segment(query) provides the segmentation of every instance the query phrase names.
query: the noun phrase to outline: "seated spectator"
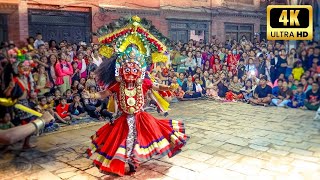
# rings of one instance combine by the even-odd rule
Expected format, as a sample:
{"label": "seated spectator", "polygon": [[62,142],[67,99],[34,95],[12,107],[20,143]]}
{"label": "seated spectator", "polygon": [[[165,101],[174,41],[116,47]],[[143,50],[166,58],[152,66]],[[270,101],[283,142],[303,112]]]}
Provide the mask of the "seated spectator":
{"label": "seated spectator", "polygon": [[60,103],[56,106],[56,112],[55,114],[58,121],[59,122],[65,123],[66,124],[70,124],[71,118],[69,110],[69,104],[67,104],[67,101],[65,97],[61,97],[60,99]]}
{"label": "seated spectator", "polygon": [[66,90],[65,95],[68,105],[69,104],[73,102],[73,98],[71,89],[67,89],[69,90]]}
{"label": "seated spectator", "polygon": [[86,82],[85,85],[85,89],[87,89],[88,91],[89,87],[94,86],[96,87],[97,86],[95,78],[95,74],[92,70],[90,73],[89,71],[89,77]]}
{"label": "seated spectator", "polygon": [[291,99],[293,95],[291,90],[288,87],[288,83],[287,81],[283,81],[283,83],[282,87],[279,91],[279,92],[278,96],[272,99],[272,104],[278,107],[282,107],[287,106],[288,103],[291,102]]}
{"label": "seated spectator", "polygon": [[211,97],[215,95],[216,93],[217,95],[217,92],[213,90],[214,85],[213,78],[213,74],[210,74],[208,78],[205,82],[206,82],[206,95],[209,97]]}
{"label": "seated spectator", "polygon": [[75,94],[73,97],[73,101],[69,106],[69,111],[71,115],[72,118],[77,119],[81,119],[85,117],[87,117],[87,111],[86,113],[85,108],[81,101],[80,101],[81,99],[79,94]]}
{"label": "seated spectator", "polygon": [[250,98],[249,100],[252,105],[260,105],[267,106],[269,105],[271,101],[272,89],[268,84],[267,86],[267,79],[264,75],[260,80],[260,85],[258,85],[255,89],[254,93],[253,98]]}
{"label": "seated spectator", "polygon": [[4,117],[0,118],[0,129],[3,130],[9,129],[15,127],[13,123],[12,124],[11,119],[12,119],[10,113],[9,114],[8,112],[4,114]]}
{"label": "seated spectator", "polygon": [[177,79],[177,83],[178,83],[181,88],[182,86],[185,81],[185,74],[183,73],[179,73],[179,78]]}
{"label": "seated spectator", "polygon": [[308,82],[306,78],[301,78],[301,84],[303,85],[303,89],[306,94],[309,90],[313,89],[312,88],[312,85],[308,84]]}
{"label": "seated spectator", "polygon": [[174,88],[174,89],[173,93],[176,98],[179,99],[183,98],[184,94],[183,90],[182,89],[177,82],[178,78],[176,76],[172,78],[172,81],[171,86],[175,87]]}
{"label": "seated spectator", "polygon": [[56,89],[54,93],[54,107],[56,107],[60,102],[61,95],[61,91],[58,89]]}
{"label": "seated spectator", "polygon": [[72,94],[78,94],[79,93],[78,90],[79,81],[73,81],[71,88]]}
{"label": "seated spectator", "polygon": [[228,93],[228,85],[227,80],[224,73],[221,73],[220,77],[218,81],[217,88],[218,86],[218,96],[222,98],[225,98],[226,96],[227,91]]}
{"label": "seated spectator", "polygon": [[253,95],[254,89],[252,85],[252,81],[249,79],[248,79],[245,84],[245,85],[240,91],[243,95],[245,102],[249,102],[249,99],[253,97]]}
{"label": "seated spectator", "polygon": [[283,79],[279,79],[277,85],[278,86],[273,87],[272,90],[272,96],[274,97],[278,97],[279,93],[279,92],[281,89],[283,85]]}
{"label": "seated spectator", "polygon": [[[96,118],[100,120],[104,120],[104,118],[109,118],[110,120],[113,118],[111,113],[107,111],[106,106],[101,100],[93,99],[84,99],[84,104],[87,112],[90,117]],[[89,89],[89,92],[92,93],[96,93],[96,88],[95,86],[91,86]]]}
{"label": "seated spectator", "polygon": [[294,108],[299,108],[304,106],[304,102],[306,98],[306,95],[303,90],[303,86],[304,85],[300,84],[297,86],[297,90],[293,97],[292,101],[287,104],[289,107]]}
{"label": "seated spectator", "polygon": [[204,95],[205,93],[205,89],[204,88],[200,83],[200,79],[201,78],[197,77],[195,79],[196,93],[201,93],[201,97],[203,93]]}
{"label": "seated spectator", "polygon": [[86,79],[85,78],[81,78],[78,86],[78,92],[81,93],[85,88]]}
{"label": "seated spectator", "polygon": [[184,97],[182,98],[196,98],[201,97],[201,93],[200,92],[196,92],[196,86],[194,82],[192,80],[192,75],[189,75],[187,79],[187,82],[184,82],[182,86],[182,88],[185,93]]}
{"label": "seated spectator", "polygon": [[319,108],[320,104],[320,99],[319,84],[316,82],[315,81],[312,85],[312,89],[307,92],[306,95],[306,99],[304,104],[307,109],[315,111]]}
{"label": "seated spectator", "polygon": [[233,78],[229,85],[228,89],[230,90],[226,93],[226,100],[239,100],[243,99],[243,94],[242,96],[241,90],[243,87],[239,81],[238,76],[233,76]]}

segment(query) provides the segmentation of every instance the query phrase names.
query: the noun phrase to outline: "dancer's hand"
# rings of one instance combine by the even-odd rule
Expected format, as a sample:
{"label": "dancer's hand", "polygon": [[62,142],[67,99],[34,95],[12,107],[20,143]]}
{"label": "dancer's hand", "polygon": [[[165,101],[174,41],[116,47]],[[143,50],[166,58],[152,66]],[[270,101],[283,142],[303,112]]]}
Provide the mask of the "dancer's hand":
{"label": "dancer's hand", "polygon": [[46,124],[55,119],[54,118],[50,113],[51,112],[46,111],[46,113],[45,111],[41,117],[41,119],[43,119],[46,123]]}

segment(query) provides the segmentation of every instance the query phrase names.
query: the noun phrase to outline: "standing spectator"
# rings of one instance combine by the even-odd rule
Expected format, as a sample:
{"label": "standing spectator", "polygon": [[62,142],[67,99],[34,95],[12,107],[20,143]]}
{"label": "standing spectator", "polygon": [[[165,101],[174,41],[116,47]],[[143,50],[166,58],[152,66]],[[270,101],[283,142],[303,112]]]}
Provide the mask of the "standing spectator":
{"label": "standing spectator", "polygon": [[100,57],[99,52],[98,50],[94,50],[92,54],[91,55],[93,62],[98,68],[102,62],[102,58]]}
{"label": "standing spectator", "polygon": [[50,82],[49,78],[44,66],[40,65],[39,67],[38,65],[38,73],[34,74],[34,79],[36,83],[36,90],[39,91],[38,95],[43,95],[48,92],[49,92],[52,86]]}
{"label": "standing spectator", "polygon": [[315,111],[319,108],[320,104],[320,99],[319,84],[317,82],[313,82],[312,87],[312,89],[307,92],[306,95],[306,99],[304,104],[307,109]]}
{"label": "standing spectator", "polygon": [[304,73],[304,70],[302,66],[302,62],[301,61],[297,61],[296,66],[292,71],[293,77],[295,80],[299,80],[300,82],[301,77]]}
{"label": "standing spectator", "polygon": [[87,74],[88,74],[92,71],[94,71],[98,68],[97,63],[96,65],[91,57],[89,57],[88,61],[87,70]]}
{"label": "standing spectator", "polygon": [[36,36],[36,40],[34,42],[34,47],[35,49],[39,49],[40,44],[41,45],[44,45],[44,41],[42,39],[42,34],[41,33],[37,33]]}
{"label": "standing spectator", "polygon": [[56,78],[55,66],[57,62],[58,59],[56,55],[53,54],[49,56],[49,60],[51,61],[49,61],[48,76],[49,80],[53,86],[54,88],[56,84],[55,85],[56,81],[57,77]]}
{"label": "standing spectator", "polygon": [[268,84],[267,86],[267,78],[264,76],[263,75],[260,79],[260,85],[258,85],[255,89],[253,98],[250,98],[249,100],[251,104],[256,105],[260,105],[267,106],[269,105],[271,101],[272,89]]}
{"label": "standing spectator", "polygon": [[192,74],[194,71],[197,65],[196,62],[196,60],[193,56],[191,51],[188,52],[188,57],[186,58],[185,65],[186,68],[189,72],[190,73]]}
{"label": "standing spectator", "polygon": [[85,89],[88,90],[90,86],[91,87],[92,86],[97,87],[96,81],[95,78],[95,74],[92,70],[89,74],[89,78],[87,80],[85,84]]}
{"label": "standing spectator", "polygon": [[79,52],[77,56],[77,59],[73,60],[78,63],[78,68],[80,71],[80,78],[86,78],[87,76],[87,69],[85,60],[82,52]]}
{"label": "standing spectator", "polygon": [[239,61],[238,68],[237,66],[238,78],[241,79],[245,74],[245,70],[244,59],[241,58]]}
{"label": "standing spectator", "polygon": [[287,59],[286,50],[284,49],[282,49],[280,55],[279,57],[278,55],[278,61],[276,65],[276,70],[277,70],[276,72],[277,76],[275,77],[279,77],[281,75],[279,74],[284,74],[286,73],[287,63]]}
{"label": "standing spectator", "polygon": [[63,53],[62,52],[60,61],[56,63],[55,68],[57,78],[56,81],[56,85],[58,85],[62,94],[66,91],[66,90],[71,88],[71,75],[73,75],[73,70],[71,64],[68,62],[66,62],[66,55]]}

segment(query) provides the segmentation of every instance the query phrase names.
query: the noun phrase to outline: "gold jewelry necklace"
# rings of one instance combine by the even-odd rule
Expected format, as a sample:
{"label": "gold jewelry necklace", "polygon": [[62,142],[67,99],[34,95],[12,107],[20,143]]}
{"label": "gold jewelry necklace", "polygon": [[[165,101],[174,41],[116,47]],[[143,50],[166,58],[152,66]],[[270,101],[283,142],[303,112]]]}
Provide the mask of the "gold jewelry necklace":
{"label": "gold jewelry necklace", "polygon": [[126,95],[131,97],[136,95],[136,88],[135,88],[131,90],[127,90],[129,89],[125,88],[125,93]]}

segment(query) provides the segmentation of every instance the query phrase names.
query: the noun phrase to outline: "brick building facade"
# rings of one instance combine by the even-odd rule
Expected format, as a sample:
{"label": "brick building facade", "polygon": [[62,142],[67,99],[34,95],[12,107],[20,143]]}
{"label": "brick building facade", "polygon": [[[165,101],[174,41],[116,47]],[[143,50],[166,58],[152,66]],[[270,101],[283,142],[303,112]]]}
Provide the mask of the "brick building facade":
{"label": "brick building facade", "polygon": [[92,32],[94,32],[101,26],[112,21],[122,16],[135,15],[149,19],[161,32],[174,40],[180,40],[185,42],[189,39],[202,39],[209,40],[212,35],[217,35],[218,38],[223,41],[227,39],[239,39],[243,34],[249,39],[253,39],[255,33],[261,33],[265,32],[265,27],[264,12],[261,12],[260,0],[186,0],[182,1],[164,0],[137,0],[133,1],[127,0],[118,0],[114,1],[110,0],[0,0],[0,41],[7,40],[11,40],[15,42],[24,41],[29,36],[35,36],[35,33],[40,32],[43,34],[45,40],[55,39],[59,41],[65,39],[72,41],[77,41],[81,40],[89,42],[91,41],[96,42],[96,37],[92,36]]}

